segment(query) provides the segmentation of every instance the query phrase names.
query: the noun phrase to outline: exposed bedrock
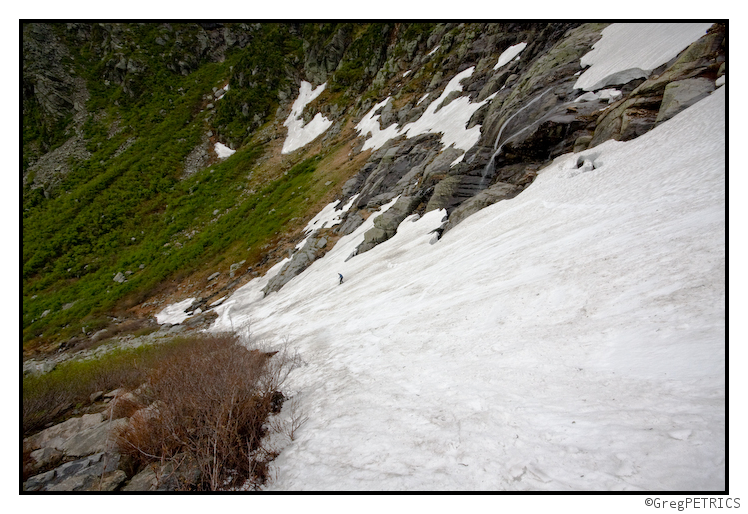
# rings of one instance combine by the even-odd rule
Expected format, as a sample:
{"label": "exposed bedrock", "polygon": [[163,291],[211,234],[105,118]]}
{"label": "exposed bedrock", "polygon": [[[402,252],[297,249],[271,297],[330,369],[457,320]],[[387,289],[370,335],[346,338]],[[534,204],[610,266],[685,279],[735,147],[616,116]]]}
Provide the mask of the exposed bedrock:
{"label": "exposed bedrock", "polygon": [[657,124],[671,118],[689,106],[701,99],[714,90],[716,81],[725,63],[725,26],[716,23],[706,35],[690,45],[670,62],[653,71],[652,75],[636,87],[627,97],[623,98],[599,115],[593,137],[588,146],[593,147],[609,139],[625,141],[635,138],[652,129]]}
{"label": "exposed bedrock", "polygon": [[298,275],[307,268],[319,257],[324,253],[324,249],[327,245],[328,241],[327,237],[319,230],[310,235],[303,247],[294,253],[290,261],[283,266],[278,274],[274,276],[262,290],[265,295],[277,291],[289,281]]}
{"label": "exposed bedrock", "polygon": [[415,196],[402,196],[385,212],[374,219],[374,227],[365,233],[364,240],[356,249],[355,254],[363,253],[373,248],[377,245],[389,239],[396,234],[398,225],[409,215],[414,212],[423,199],[419,194]]}

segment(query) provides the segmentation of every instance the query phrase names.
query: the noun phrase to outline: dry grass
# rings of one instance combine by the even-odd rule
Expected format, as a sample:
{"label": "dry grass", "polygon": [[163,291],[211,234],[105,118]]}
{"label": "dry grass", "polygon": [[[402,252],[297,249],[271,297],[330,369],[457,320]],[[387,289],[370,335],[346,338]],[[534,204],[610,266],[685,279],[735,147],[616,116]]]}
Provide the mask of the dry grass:
{"label": "dry grass", "polygon": [[278,390],[287,373],[287,366],[264,353],[248,350],[232,335],[194,338],[184,343],[180,352],[160,362],[150,375],[149,382],[153,404],[146,414],[133,416],[131,424],[118,435],[118,443],[122,451],[141,468],[153,462],[172,462],[186,454],[198,464],[201,478],[198,484],[182,484],[186,488],[205,490],[219,490],[237,485],[248,478],[257,486],[266,480],[268,456],[262,450],[260,442],[266,431],[263,425],[270,413],[280,409],[282,398]]}

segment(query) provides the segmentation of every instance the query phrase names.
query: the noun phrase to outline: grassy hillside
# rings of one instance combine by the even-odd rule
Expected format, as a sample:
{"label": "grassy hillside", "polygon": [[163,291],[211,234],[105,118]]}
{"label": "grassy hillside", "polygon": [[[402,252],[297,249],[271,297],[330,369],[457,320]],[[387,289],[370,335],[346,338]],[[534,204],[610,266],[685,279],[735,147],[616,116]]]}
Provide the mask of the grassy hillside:
{"label": "grassy hillside", "polygon": [[[93,25],[86,44],[79,44],[75,30],[56,24],[53,31],[66,45],[73,57],[68,64],[77,76],[84,77],[90,95],[83,132],[91,159],[67,163],[70,170],[59,186],[46,193],[29,179],[23,190],[23,343],[59,340],[101,328],[108,323],[106,313],[142,302],[167,279],[186,276],[244,260],[248,266],[261,261],[263,248],[285,231],[316,212],[330,187],[320,187],[331,179],[319,167],[322,156],[307,156],[302,152],[266,163],[277,150],[272,139],[257,143],[254,130],[264,128],[278,107],[278,90],[289,89],[288,65],[300,59],[301,41],[282,25],[264,25],[253,31],[247,47],[228,49],[223,62],[196,62],[189,73],[168,69],[170,60],[179,60],[154,42],[165,33],[161,25],[126,26],[113,45],[114,34]],[[70,119],[46,120],[40,105],[31,98],[24,102],[24,172],[35,157],[34,149],[52,150],[70,135]],[[218,139],[239,149],[233,156],[185,178],[184,160],[210,129],[214,134],[209,146]],[[127,73],[119,86],[104,78],[111,75],[111,63],[121,54],[140,63],[141,73]],[[199,29],[194,24],[170,27],[186,42]],[[229,82],[231,90],[218,102],[205,95]],[[126,283],[113,282],[115,274],[129,272]],[[255,70],[262,69],[261,77],[249,80]],[[191,51],[187,42],[185,56]]]}
{"label": "grassy hillside", "polygon": [[[24,25],[23,128],[23,348],[62,341],[106,327],[113,314],[122,315],[176,282],[198,281],[239,261],[258,270],[268,263],[268,252],[281,242],[292,243],[306,223],[362,165],[369,153],[358,154],[351,160],[354,110],[383,96],[383,85],[397,76],[395,60],[424,43],[436,24],[93,24]],[[309,109],[335,109],[336,135],[323,144],[315,143],[286,156],[279,153],[286,130],[282,125],[300,80],[325,77],[329,87]],[[87,94],[83,110],[71,105],[52,115],[37,92],[38,83],[57,84],[64,95],[75,86]],[[74,140],[86,151],[58,156],[52,185],[36,176],[39,159]],[[210,155],[192,174],[185,164],[199,147]],[[218,141],[237,151],[222,162],[211,150]],[[230,88],[219,101],[212,93],[228,84]],[[120,272],[127,277],[123,284],[112,280]]]}

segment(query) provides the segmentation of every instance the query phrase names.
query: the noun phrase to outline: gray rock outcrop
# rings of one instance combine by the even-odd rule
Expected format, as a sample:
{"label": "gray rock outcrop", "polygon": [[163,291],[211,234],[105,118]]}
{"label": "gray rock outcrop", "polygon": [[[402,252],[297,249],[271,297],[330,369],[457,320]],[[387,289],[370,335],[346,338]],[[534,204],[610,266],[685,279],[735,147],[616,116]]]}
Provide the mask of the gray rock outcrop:
{"label": "gray rock outcrop", "polygon": [[[716,23],[708,33],[684,50],[670,62],[662,66],[647,79],[640,84],[626,97],[617,102],[599,116],[589,147],[593,147],[609,139],[628,140],[635,138],[652,129],[656,124],[666,120],[700,99],[714,89],[714,81],[725,59],[725,27]],[[665,95],[669,88],[667,102]]]}
{"label": "gray rock outcrop", "polygon": [[356,249],[356,254],[364,253],[379,244],[389,239],[396,234],[398,226],[407,216],[411,214],[422,201],[420,196],[409,197],[401,196],[392,207],[374,219],[374,227],[365,233],[364,240]]}
{"label": "gray rock outcrop", "polygon": [[665,88],[661,105],[654,123],[658,124],[671,118],[683,110],[709,95],[715,88],[715,83],[711,78],[694,78],[671,82]]}
{"label": "gray rock outcrop", "polygon": [[94,452],[105,452],[112,451],[115,447],[115,435],[117,431],[127,424],[128,420],[125,417],[110,421],[105,421],[98,425],[77,433],[63,442],[59,448],[65,455],[75,457],[88,455]]}
{"label": "gray rock outcrop", "polygon": [[31,437],[27,438],[25,442],[31,449],[38,449],[46,447],[51,447],[62,451],[62,445],[69,439],[77,434],[82,433],[100,426],[105,422],[103,414],[97,413],[95,414],[86,414],[77,418],[72,418],[62,423],[46,429]]}
{"label": "gray rock outcrop", "polygon": [[277,291],[284,285],[307,268],[320,256],[323,249],[327,246],[328,240],[326,236],[319,230],[311,234],[302,248],[292,255],[293,256],[268,283],[263,290],[264,295]]}
{"label": "gray rock outcrop", "polygon": [[336,234],[345,235],[351,234],[353,232],[365,222],[364,217],[357,211],[353,211],[355,212],[348,213],[342,223],[338,226],[333,229]]}
{"label": "gray rock outcrop", "polygon": [[118,454],[101,452],[76,460],[66,463],[54,469],[30,478],[24,483],[24,490],[29,491],[112,491],[118,488],[126,479],[126,472],[117,469],[121,459]]}
{"label": "gray rock outcrop", "polygon": [[455,226],[467,217],[484,208],[494,204],[500,201],[513,198],[524,189],[520,186],[502,182],[498,182],[469,199],[464,202],[451,213],[447,222],[444,227],[444,232],[446,232]]}
{"label": "gray rock outcrop", "polygon": [[211,160],[211,146],[210,137],[207,133],[202,135],[200,141],[190,152],[185,158],[184,163],[183,176],[185,177],[193,174],[205,168]]}

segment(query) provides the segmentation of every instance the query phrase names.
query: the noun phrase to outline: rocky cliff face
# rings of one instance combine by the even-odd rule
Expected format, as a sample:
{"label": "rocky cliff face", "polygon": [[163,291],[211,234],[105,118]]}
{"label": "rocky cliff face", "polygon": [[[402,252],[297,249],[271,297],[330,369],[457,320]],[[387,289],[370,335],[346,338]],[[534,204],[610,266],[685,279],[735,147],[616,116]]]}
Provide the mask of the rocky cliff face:
{"label": "rocky cliff face", "polygon": [[[365,252],[394,235],[400,222],[410,215],[444,208],[447,212],[439,237],[471,214],[498,201],[512,198],[530,185],[540,169],[561,154],[586,150],[609,139],[628,140],[639,136],[714,90],[714,82],[724,71],[724,27],[717,25],[682,53],[643,78],[631,80],[624,74],[619,82],[606,83],[604,92],[588,92],[574,87],[583,68],[579,62],[599,38],[604,24],[557,24],[546,26],[490,26],[440,34],[436,30],[419,53],[415,43],[412,54],[386,61],[376,76],[391,99],[374,112],[382,128],[403,127],[424,115],[423,94],[437,95],[451,78],[464,70],[475,68],[461,83],[462,91],[451,92],[443,104],[464,96],[477,103],[491,97],[493,101],[475,110],[466,127],[480,127],[480,138],[465,152],[451,144],[447,149],[437,134],[393,137],[373,152],[360,171],[345,184],[341,193],[342,203],[355,196],[355,205],[359,211],[372,211],[398,197],[397,203],[378,219],[354,254]],[[412,95],[407,95],[409,70],[424,66],[411,80],[422,79],[432,48],[448,54],[437,71]],[[265,291],[274,291],[310,264],[309,252],[300,251]],[[495,69],[499,51],[531,40],[519,57]],[[359,121],[372,102],[361,101],[354,118]],[[299,266],[295,259],[304,260],[304,266]],[[360,216],[354,209],[351,216]]]}
{"label": "rocky cliff face", "polygon": [[[68,174],[100,176],[147,131],[141,128],[160,122],[185,104],[183,119],[173,127],[190,127],[193,146],[185,149],[175,163],[171,153],[147,158],[169,160],[171,183],[194,176],[221,160],[212,145],[221,143],[240,157],[261,148],[261,156],[244,172],[250,177],[279,177],[292,165],[316,155],[323,159],[324,173],[337,174],[324,198],[355,202],[335,235],[352,232],[373,211],[397,198],[394,207],[376,223],[356,252],[365,252],[394,235],[400,221],[410,215],[444,208],[447,214],[438,236],[481,208],[515,196],[531,185],[539,170],[559,155],[593,147],[609,139],[625,140],[637,137],[709,93],[725,70],[725,27],[719,24],[678,55],[656,69],[621,75],[593,91],[574,87],[584,67],[581,60],[599,39],[606,24],[551,23],[311,24],[28,24],[23,27],[24,184],[32,206],[45,204],[32,194],[37,189],[54,199]],[[310,142],[285,154],[279,147],[288,134],[287,122],[305,80],[314,88],[326,83],[324,91],[302,107],[301,118],[308,129],[320,118],[330,124]],[[304,247],[290,252],[295,256],[266,292],[277,290],[335,243],[321,232]],[[288,241],[298,241],[299,233],[284,238],[279,233],[250,267],[269,265],[287,254]],[[188,81],[197,82],[212,70],[222,70],[215,87],[185,101]],[[123,140],[107,161],[92,156],[120,133]],[[157,202],[163,188],[151,185],[142,202]],[[109,135],[95,144],[94,125]],[[245,186],[242,198],[255,193],[259,185]],[[40,321],[31,308],[25,327]],[[137,241],[138,226],[122,241]],[[183,235],[207,229],[184,227]],[[144,112],[156,100],[162,108]],[[187,136],[175,136],[175,144],[184,142]],[[204,291],[195,286],[194,294],[205,297]],[[152,204],[148,213],[164,208]],[[306,219],[316,212],[311,204]]]}

